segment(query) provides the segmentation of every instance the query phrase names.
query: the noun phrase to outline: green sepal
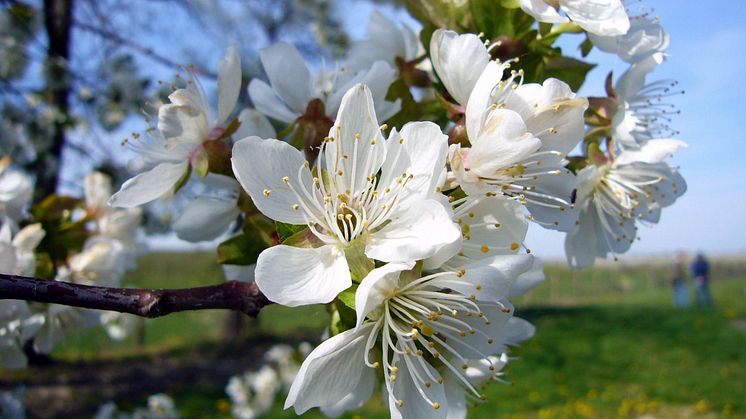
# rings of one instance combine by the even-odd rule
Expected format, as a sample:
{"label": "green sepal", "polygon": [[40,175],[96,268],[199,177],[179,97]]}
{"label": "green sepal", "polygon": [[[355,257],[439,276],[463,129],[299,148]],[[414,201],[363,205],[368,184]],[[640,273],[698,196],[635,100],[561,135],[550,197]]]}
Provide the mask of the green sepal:
{"label": "green sepal", "polygon": [[288,239],[292,236],[308,228],[306,225],[296,225],[279,222],[275,221],[275,227],[280,241],[283,242]]}
{"label": "green sepal", "polygon": [[193,166],[189,165],[182,176],[176,183],[174,189],[174,193],[178,192],[188,181],[190,177],[192,171],[192,167]]}
{"label": "green sepal", "polygon": [[209,155],[204,148],[198,152],[196,156],[192,161],[192,165],[196,173],[201,177],[206,176],[209,171]]}
{"label": "green sepal", "polygon": [[364,236],[355,240],[346,247],[344,251],[345,255],[352,279],[355,282],[360,282],[367,276],[369,272],[375,268],[375,263],[365,255],[365,243],[367,241]]}

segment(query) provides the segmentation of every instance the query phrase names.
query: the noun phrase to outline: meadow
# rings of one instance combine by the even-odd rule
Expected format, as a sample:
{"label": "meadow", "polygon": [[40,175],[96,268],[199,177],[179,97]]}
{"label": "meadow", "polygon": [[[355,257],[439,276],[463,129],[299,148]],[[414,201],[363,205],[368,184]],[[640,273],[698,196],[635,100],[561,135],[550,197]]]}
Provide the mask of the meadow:
{"label": "meadow", "polygon": [[[547,264],[547,281],[515,302],[517,315],[537,324],[537,336],[511,352],[514,358],[504,377],[510,384],[494,383],[487,388],[487,402],[472,409],[469,418],[682,418],[746,417],[746,258],[716,259],[712,287],[716,305],[715,309],[672,309],[668,282],[672,268],[667,260],[611,263],[575,273],[558,264]],[[57,348],[50,359],[37,359],[33,368],[0,376],[0,387],[8,389],[22,382],[27,387],[26,400],[30,417],[91,417],[99,405],[112,399],[122,408],[143,405],[147,395],[162,391],[174,397],[178,409],[184,418],[229,418],[230,405],[224,390],[230,376],[260,367],[261,353],[274,343],[308,341],[316,343],[328,316],[323,306],[291,310],[270,305],[256,321],[223,311],[178,313],[154,320],[139,320],[135,332],[122,342],[113,342],[99,329],[74,334]],[[216,283],[222,276],[211,254],[159,254],[144,256],[139,270],[129,275],[125,283],[131,286],[186,287]],[[383,398],[378,394],[361,410],[345,418],[388,418]],[[293,418],[295,413],[282,411],[280,399],[268,418]],[[302,417],[321,418],[320,412],[313,410]]]}

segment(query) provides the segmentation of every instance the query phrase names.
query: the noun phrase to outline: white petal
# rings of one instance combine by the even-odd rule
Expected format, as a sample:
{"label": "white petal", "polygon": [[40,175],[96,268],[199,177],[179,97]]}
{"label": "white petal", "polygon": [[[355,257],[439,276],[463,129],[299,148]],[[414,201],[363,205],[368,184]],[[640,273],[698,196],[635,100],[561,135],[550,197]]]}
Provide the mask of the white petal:
{"label": "white petal", "polygon": [[617,81],[614,87],[617,96],[620,100],[625,101],[636,96],[639,91],[643,88],[645,84],[646,76],[654,70],[660,62],[657,56],[651,55],[631,65],[628,70],[623,73]]}
{"label": "white petal", "polygon": [[458,285],[454,284],[451,288],[467,296],[474,295],[477,300],[484,301],[496,302],[506,298],[516,278],[530,269],[533,263],[533,256],[525,254],[519,255],[496,255],[464,266],[465,274],[459,278]]}
{"label": "white petal", "polygon": [[364,361],[366,340],[373,324],[368,324],[359,329],[349,330],[328,339],[315,348],[304,361],[290,389],[285,404],[285,409],[293,406],[297,414],[301,414],[313,407],[332,407],[344,400],[351,393],[356,393],[360,386],[368,383],[371,375],[375,377],[375,370],[366,366]]}
{"label": "white petal", "polygon": [[[232,160],[233,171],[244,190],[250,195],[257,208],[265,215],[274,220],[297,225],[306,224],[307,220],[303,210],[292,209],[294,205],[302,203],[298,195],[292,192],[291,187],[301,194],[304,187],[311,192],[312,184],[310,170],[303,167],[305,159],[301,152],[285,142],[274,139],[261,139],[257,137],[249,137],[236,142],[233,147]],[[288,177],[288,184],[283,181],[284,177]]]}
{"label": "white petal", "polygon": [[320,408],[326,416],[334,418],[339,416],[348,411],[361,408],[371,397],[378,384],[377,378],[375,373],[371,373],[368,369],[361,375],[359,383],[347,394],[343,398],[333,405]]}
{"label": "white petal", "polygon": [[256,283],[263,293],[272,301],[286,306],[293,307],[302,305],[331,302],[341,291],[349,288],[352,284],[348,266],[343,253],[334,246],[324,246],[317,248],[300,248],[282,245],[278,245],[265,250],[258,256],[256,271]]}
{"label": "white petal", "polygon": [[441,203],[432,199],[428,199],[401,209],[392,221],[380,230],[372,233],[364,253],[370,258],[386,262],[407,261],[424,259],[433,255],[442,247],[460,239],[460,233],[451,220],[450,216]]}
{"label": "white petal", "polygon": [[541,147],[541,141],[526,131],[526,127],[520,116],[515,112],[504,109],[496,109],[490,113],[479,136],[479,140],[473,142],[468,154],[468,166],[476,175],[490,177],[497,169],[508,168],[531,155]]}
{"label": "white petal", "polygon": [[255,78],[250,81],[248,88],[248,93],[255,108],[264,115],[282,122],[288,123],[292,123],[297,117],[301,115],[302,111],[293,111],[282,101],[267,83],[261,80]]}
{"label": "white petal", "polygon": [[461,266],[470,260],[477,260],[497,255],[513,254],[517,252],[525,239],[528,228],[528,223],[519,202],[501,195],[491,197],[481,197],[470,202],[479,201],[468,209],[468,213],[460,215],[457,220],[465,237],[460,254],[446,264],[450,266]]}
{"label": "white petal", "polygon": [[542,85],[532,84],[525,84],[517,88],[506,100],[506,107],[519,113],[524,120],[528,131],[542,140],[542,146],[540,151],[557,151],[567,155],[584,137],[584,113],[588,105],[587,98],[577,98],[566,83],[550,77]]}
{"label": "white petal", "polygon": [[100,210],[104,209],[108,200],[112,194],[111,178],[103,173],[95,171],[87,175],[84,180],[84,191],[86,206]]}
{"label": "white petal", "polygon": [[404,263],[389,263],[381,267],[372,270],[361,282],[355,293],[355,302],[357,321],[356,327],[360,327],[368,314],[382,304],[385,299],[394,294],[399,284],[399,277],[401,272],[412,269],[415,262],[406,262]]}
{"label": "white petal", "polygon": [[296,114],[305,112],[308,102],[314,97],[312,78],[307,66],[297,49],[291,44],[280,42],[260,51],[260,58],[272,88],[277,94]]}
{"label": "white petal", "polygon": [[376,61],[383,60],[391,65],[395,64],[395,58],[399,57],[406,60],[406,49],[405,40],[399,27],[375,9],[371,14],[367,27],[367,40],[354,43],[348,54],[347,62],[355,68],[362,69],[369,68]]}
{"label": "white petal", "polygon": [[506,324],[505,329],[504,337],[507,343],[513,345],[517,344],[533,337],[535,334],[536,329],[534,325],[524,319],[516,317],[511,317]]}
{"label": "white petal", "polygon": [[224,58],[218,63],[218,118],[215,125],[223,124],[234,109],[240,93],[242,76],[240,58],[237,48],[234,45],[227,48]]}
{"label": "white petal", "polygon": [[405,186],[406,198],[416,197],[421,198],[429,197],[434,193],[447,157],[448,147],[448,137],[444,135],[438,126],[431,122],[411,122],[404,125],[400,133],[393,129],[386,143],[386,159],[381,169],[381,175],[378,185],[378,190],[383,190],[387,187],[392,187],[398,178],[405,173],[410,177]]}
{"label": "white petal", "polygon": [[324,155],[327,172],[336,186],[335,190],[344,193],[349,190],[353,193],[366,189],[370,183],[368,178],[377,174],[384,160],[385,152],[385,145],[375,113],[373,100],[370,91],[366,85],[358,84],[346,92],[343,98],[335,124],[331,129],[329,135],[335,139],[324,147]]}
{"label": "white petal", "polygon": [[593,42],[594,46],[603,51],[616,54],[623,60],[630,63],[633,63],[654,54],[665,51],[668,47],[670,42],[670,37],[657,19],[654,20],[640,17],[631,20],[631,26],[627,34],[620,36],[603,36],[589,33],[589,39]]}
{"label": "white petal", "polygon": [[572,21],[576,23],[585,30],[592,33],[609,36],[626,34],[630,27],[630,22],[623,4],[621,0],[597,0],[593,1],[581,0],[560,0],[561,7]]}
{"label": "white petal", "polygon": [[430,51],[434,69],[450,94],[461,105],[466,105],[479,77],[490,60],[489,54],[483,42],[475,34],[466,34],[460,35],[450,30],[438,29],[433,34],[430,45]]}
{"label": "white petal", "polygon": [[[531,184],[534,193],[543,194],[527,201],[526,207],[534,220],[538,222],[545,228],[561,231],[570,231],[574,226],[577,215],[571,208],[572,193],[576,186],[576,176],[568,170],[560,166],[555,166],[560,173],[541,176]],[[542,166],[546,169],[553,167],[547,164]]]}
{"label": "white petal", "polygon": [[[421,381],[418,387],[414,384],[417,377],[413,375],[413,369],[416,368],[420,377],[441,376],[428,362],[418,362],[411,357],[394,355],[393,363],[398,369],[396,381],[392,382],[393,392],[388,398],[391,419],[408,419],[412,418],[421,419],[446,419],[448,408],[444,385],[434,384],[428,388]],[[424,399],[419,389],[429,398],[432,403],[437,403],[441,406],[437,410]],[[398,401],[403,401],[400,407]]]}
{"label": "white petal", "polygon": [[192,242],[196,242],[215,239],[227,230],[230,225],[234,222],[240,213],[235,200],[224,199],[219,197],[200,196],[190,202],[172,224],[172,228],[180,239]]}
{"label": "white petal", "polygon": [[556,9],[547,2],[543,0],[520,0],[520,6],[523,11],[535,18],[538,22],[551,23],[562,23],[569,22],[567,18],[560,15]]}
{"label": "white petal", "polygon": [[544,267],[542,262],[539,258],[535,257],[533,259],[533,263],[529,270],[519,275],[514,282],[508,294],[509,299],[510,298],[523,295],[543,282],[547,278],[544,274]]}
{"label": "white petal", "polygon": [[241,125],[233,136],[236,139],[241,139],[250,136],[256,136],[262,138],[276,138],[276,131],[268,119],[262,114],[255,110],[250,108],[246,108],[239,114],[238,119]]}
{"label": "white petal", "polygon": [[35,223],[25,227],[17,232],[12,242],[15,247],[21,252],[32,252],[38,245],[45,236],[45,232],[42,227],[41,223]]}
{"label": "white petal", "polygon": [[189,144],[195,146],[205,140],[209,132],[210,126],[206,115],[201,109],[186,105],[167,104],[160,107],[158,111],[158,128],[166,141],[167,149],[179,144]]}
{"label": "white petal", "polygon": [[359,71],[347,80],[334,86],[334,90],[325,101],[327,115],[333,116],[337,114],[341,106],[341,102],[344,95],[350,90],[358,84],[366,85],[370,92],[374,105],[375,113],[381,121],[385,120],[394,115],[400,108],[400,100],[393,102],[386,102],[385,97],[391,84],[396,80],[397,71],[394,67],[383,61],[377,61],[368,69]]}
{"label": "white petal", "polygon": [[173,190],[176,184],[184,175],[188,167],[188,162],[172,163],[165,162],[159,164],[151,170],[141,173],[125,182],[119,191],[112,196],[109,200],[109,205],[115,207],[123,207],[125,208],[138,206],[147,203],[165,195]]}
{"label": "white petal", "polygon": [[658,163],[671,156],[680,148],[684,148],[688,147],[687,143],[674,139],[656,139],[648,141],[637,150],[625,150],[615,159],[614,164],[616,166],[637,162],[650,163]]}

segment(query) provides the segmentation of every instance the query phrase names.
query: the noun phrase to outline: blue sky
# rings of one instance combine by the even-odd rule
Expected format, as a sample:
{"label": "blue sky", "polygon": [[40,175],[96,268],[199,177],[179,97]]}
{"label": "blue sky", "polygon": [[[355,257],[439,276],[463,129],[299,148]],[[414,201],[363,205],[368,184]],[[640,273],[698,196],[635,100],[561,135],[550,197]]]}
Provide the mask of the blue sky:
{"label": "blue sky", "polygon": [[[669,98],[682,112],[671,124],[680,132],[679,138],[689,143],[689,148],[681,151],[671,162],[679,166],[688,183],[688,191],[676,204],[664,210],[660,223],[650,228],[640,228],[640,239],[628,254],[633,256],[670,254],[677,250],[694,251],[701,250],[713,254],[746,253],[746,166],[742,162],[746,155],[746,130],[739,124],[746,119],[745,90],[739,76],[746,75],[746,26],[746,5],[740,0],[716,1],[648,0],[643,4],[659,17],[671,36],[669,58],[647,80],[676,79],[686,94]],[[594,51],[587,59],[600,65],[592,72],[580,93],[586,95],[602,95],[603,80],[610,69],[618,76],[627,68],[627,64],[612,55]],[[535,254],[552,259],[563,258],[564,235],[533,226],[526,241]],[[372,7],[367,1],[355,0],[344,8],[346,26],[353,39],[362,37]],[[380,8],[383,13],[404,22],[414,23],[405,13],[385,6]],[[565,52],[569,54],[582,39],[578,36],[567,36]],[[211,57],[205,62],[216,62],[222,51],[201,51]]]}

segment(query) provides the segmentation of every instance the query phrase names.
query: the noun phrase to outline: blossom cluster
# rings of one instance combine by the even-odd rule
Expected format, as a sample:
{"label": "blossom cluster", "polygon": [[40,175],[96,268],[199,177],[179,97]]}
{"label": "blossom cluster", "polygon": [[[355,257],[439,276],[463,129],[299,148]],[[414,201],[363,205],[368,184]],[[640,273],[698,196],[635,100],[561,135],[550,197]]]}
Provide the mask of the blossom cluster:
{"label": "blossom cluster", "polygon": [[300,369],[301,362],[313,349],[312,345],[307,342],[301,342],[296,349],[289,345],[281,344],[274,345],[265,352],[264,359],[266,363],[258,370],[231,377],[225,390],[231,400],[231,414],[238,419],[252,419],[264,416],[274,405],[278,394],[287,394]]}
{"label": "blossom cluster", "polygon": [[[656,224],[662,208],[672,204],[687,188],[682,176],[664,160],[686,144],[670,137],[671,106],[662,99],[673,92],[671,81],[646,83],[647,74],[664,61],[669,34],[648,13],[631,17],[620,0],[579,1],[522,0],[509,12],[522,22],[535,18],[540,28],[524,33],[548,43],[564,32],[587,32],[588,41],[602,51],[615,53],[631,67],[613,84],[607,83],[607,97],[580,97],[569,82],[527,71],[518,48],[503,48],[511,39],[483,40],[483,35],[438,28],[425,36],[374,13],[367,29],[368,38],[353,44],[343,65],[313,70],[293,45],[279,42],[262,50],[259,57],[267,82],[254,77],[246,88],[254,107],[237,111],[242,83],[241,63],[236,47],[230,47],[218,65],[217,110],[213,109],[204,89],[190,69],[151,118],[148,130],[127,143],[138,153],[130,168],[138,172],[102,205],[110,193],[94,186],[106,183],[96,177],[86,182],[88,212],[96,215],[97,234],[59,275],[65,280],[82,281],[105,277],[115,282],[124,257],[103,268],[82,255],[105,242],[110,250],[114,239],[125,256],[132,248],[131,228],[139,206],[187,194],[188,200],[171,224],[178,237],[191,241],[212,240],[230,231],[233,236],[218,247],[218,260],[225,265],[253,265],[230,273],[252,279],[270,301],[290,307],[327,303],[332,314],[326,339],[286,375],[271,368],[233,379],[229,387],[236,415],[249,417],[267,409],[284,380],[292,375],[285,406],[300,414],[316,406],[331,417],[362,406],[378,388],[383,388],[392,418],[464,418],[469,406],[485,400],[484,384],[501,379],[510,348],[534,335],[534,325],[515,316],[511,298],[525,293],[544,279],[542,264],[524,244],[529,225],[564,232],[568,263],[574,267],[590,266],[596,259],[627,252],[637,235],[637,224]],[[22,262],[44,233],[24,232],[28,226],[7,242]],[[131,220],[125,229],[111,227],[105,217]],[[23,327],[14,326],[15,342],[27,339]],[[436,116],[427,118],[424,103],[434,104]],[[18,202],[7,200],[7,214],[18,210]],[[3,271],[28,269],[21,261]]]}
{"label": "blossom cluster", "polygon": [[[70,201],[53,197],[33,209],[38,219],[30,221],[26,210],[32,197],[33,180],[30,176],[12,167],[9,160],[5,160],[0,177],[0,214],[2,224],[0,228],[0,272],[24,276],[39,276],[38,272],[51,273],[53,280],[84,284],[118,287],[125,272],[136,267],[136,259],[140,252],[139,247],[138,227],[141,222],[141,208],[117,209],[106,205],[112,191],[111,179],[103,173],[93,172],[84,179],[85,198],[80,205],[75,203],[66,208]],[[47,354],[71,331],[103,324],[112,338],[122,339],[128,331],[129,318],[119,313],[105,313],[55,304],[28,303],[17,300],[1,300],[0,305],[0,364],[6,368],[24,368],[27,363],[24,345],[31,340],[35,352]],[[68,236],[75,236],[81,248],[76,251],[65,249],[66,255],[57,263],[51,260],[51,252],[40,252],[39,247],[54,248],[53,236],[44,244],[46,236],[45,225],[53,229],[58,239],[66,232]],[[56,204],[65,207],[58,215],[51,210]]]}

